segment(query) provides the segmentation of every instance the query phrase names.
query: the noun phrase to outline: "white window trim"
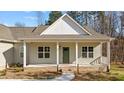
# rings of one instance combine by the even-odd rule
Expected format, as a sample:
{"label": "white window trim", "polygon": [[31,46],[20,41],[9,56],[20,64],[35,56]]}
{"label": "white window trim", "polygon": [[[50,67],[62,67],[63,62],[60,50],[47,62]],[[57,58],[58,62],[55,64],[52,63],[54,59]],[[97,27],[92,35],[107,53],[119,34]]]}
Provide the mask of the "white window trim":
{"label": "white window trim", "polygon": [[[95,47],[91,46],[86,47],[88,48],[87,54],[88,56],[87,58],[94,58],[94,48]],[[89,52],[89,47],[93,47],[93,52]],[[89,55],[89,53],[93,53],[93,57],[89,57]]]}
{"label": "white window trim", "polygon": [[[82,46],[81,49],[81,57],[84,58],[90,58],[90,59],[94,58],[94,47],[92,46]],[[87,47],[87,52],[82,52],[82,47]],[[89,47],[93,47],[93,52],[89,52]],[[82,57],[82,54],[85,53],[87,54],[87,57]],[[89,57],[89,53],[93,53],[93,57]]]}
{"label": "white window trim", "polygon": [[[19,57],[22,58],[24,57],[24,49],[23,46],[20,46],[19,49]],[[21,52],[23,55],[23,56],[21,56]]]}
{"label": "white window trim", "polygon": [[[88,58],[88,56],[87,52],[83,52],[82,49],[84,47],[88,47],[86,46],[82,46],[81,49],[81,57],[84,58]],[[82,54],[85,53],[86,53],[87,57],[83,57]]]}
{"label": "white window trim", "polygon": [[[37,58],[40,59],[49,59],[50,57],[50,53],[51,55],[50,51],[51,53],[50,48],[49,46],[38,46],[37,49]],[[38,53],[43,53],[43,58],[39,58],[38,54],[39,55],[40,54]],[[45,53],[49,53],[49,58],[45,58]],[[41,51],[39,52],[38,50],[39,47],[43,47],[43,51]],[[45,47],[49,47],[49,51],[45,52]]]}

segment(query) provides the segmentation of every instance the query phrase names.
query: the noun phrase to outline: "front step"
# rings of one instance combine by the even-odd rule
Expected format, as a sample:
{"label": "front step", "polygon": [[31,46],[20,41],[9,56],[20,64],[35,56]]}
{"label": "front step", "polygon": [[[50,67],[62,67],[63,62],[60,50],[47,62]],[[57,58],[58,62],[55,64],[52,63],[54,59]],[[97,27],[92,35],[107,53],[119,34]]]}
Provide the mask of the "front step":
{"label": "front step", "polygon": [[62,67],[60,65],[59,70],[62,70],[62,72],[75,72],[76,71],[76,67],[74,66]]}

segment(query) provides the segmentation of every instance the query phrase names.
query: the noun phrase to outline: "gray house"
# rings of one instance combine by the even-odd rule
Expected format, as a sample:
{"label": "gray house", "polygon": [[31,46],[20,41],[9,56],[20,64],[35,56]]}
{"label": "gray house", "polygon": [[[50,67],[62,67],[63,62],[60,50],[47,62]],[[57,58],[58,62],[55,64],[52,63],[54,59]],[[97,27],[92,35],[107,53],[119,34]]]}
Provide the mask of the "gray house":
{"label": "gray house", "polygon": [[[77,22],[68,15],[64,13],[64,15],[51,25],[49,26],[40,26],[36,27],[36,29],[33,27],[9,27],[2,25],[0,25],[0,67],[1,69],[5,68],[5,65],[8,64],[17,63],[23,64],[24,67],[37,67],[51,65],[60,66],[64,64],[68,65],[77,66],[78,64],[81,66],[94,66],[105,65],[109,67],[110,69],[110,42],[113,38],[98,33],[94,31],[94,30],[90,28],[85,26],[85,27],[80,26]],[[103,43],[107,43],[107,56],[103,56],[102,53],[102,45]]]}

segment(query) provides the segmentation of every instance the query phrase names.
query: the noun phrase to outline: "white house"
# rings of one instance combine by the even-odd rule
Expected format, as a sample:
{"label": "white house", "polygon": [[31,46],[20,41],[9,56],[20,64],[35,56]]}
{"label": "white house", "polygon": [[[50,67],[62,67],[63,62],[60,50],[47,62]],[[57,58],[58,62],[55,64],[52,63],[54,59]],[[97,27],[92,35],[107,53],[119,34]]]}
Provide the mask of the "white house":
{"label": "white house", "polygon": [[[45,64],[54,65],[69,64],[73,65],[90,66],[105,65],[109,67],[110,67],[110,42],[112,38],[96,32],[90,28],[85,26],[85,27],[80,26],[77,22],[68,15],[64,13],[64,15],[51,25],[49,26],[39,26],[35,28],[36,27],[9,27],[2,25],[0,25],[0,67],[3,68],[7,65],[5,64],[18,63],[23,64],[24,67],[30,67],[35,65],[35,67],[37,66],[41,66]],[[107,43],[107,55],[106,57],[102,55],[102,45],[103,43]]]}

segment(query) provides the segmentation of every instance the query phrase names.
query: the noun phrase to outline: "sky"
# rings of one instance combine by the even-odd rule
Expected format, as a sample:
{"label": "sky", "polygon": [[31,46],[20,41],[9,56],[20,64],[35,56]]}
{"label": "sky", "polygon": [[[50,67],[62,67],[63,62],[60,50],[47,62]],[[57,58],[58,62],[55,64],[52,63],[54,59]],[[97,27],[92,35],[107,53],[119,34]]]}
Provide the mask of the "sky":
{"label": "sky", "polygon": [[[17,24],[19,22],[20,23],[24,23],[26,27],[27,26],[37,26],[38,24],[37,15],[38,15],[36,11],[0,11],[0,24],[3,24],[7,26],[14,26],[16,22]],[[44,24],[46,19],[47,21],[49,16],[49,11],[43,11],[41,12],[43,17],[42,20],[42,21]]]}

